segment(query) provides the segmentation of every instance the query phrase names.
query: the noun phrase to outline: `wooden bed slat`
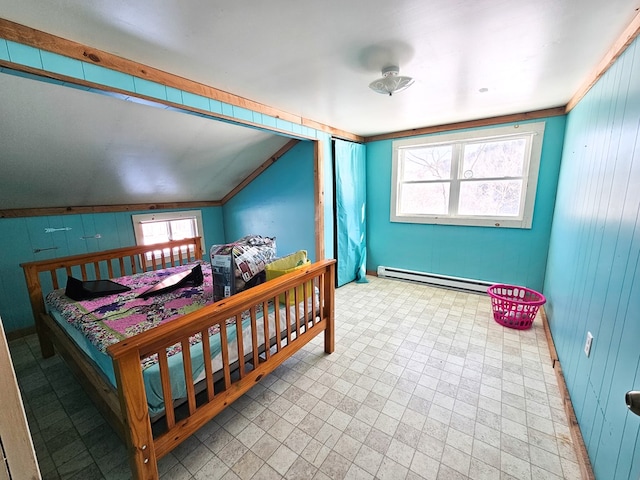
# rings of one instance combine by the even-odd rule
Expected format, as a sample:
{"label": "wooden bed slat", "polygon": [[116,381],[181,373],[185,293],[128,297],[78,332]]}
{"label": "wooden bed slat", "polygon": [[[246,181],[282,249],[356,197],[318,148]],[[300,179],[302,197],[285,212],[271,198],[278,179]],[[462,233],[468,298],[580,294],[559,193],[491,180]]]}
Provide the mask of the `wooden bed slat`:
{"label": "wooden bed slat", "polygon": [[193,380],[192,361],[190,351],[190,343],[189,338],[182,339],[181,345],[182,347],[182,353],[184,372],[184,376],[186,387],[187,397],[189,410],[189,414],[192,415],[195,411],[196,407],[195,390]]}
{"label": "wooden bed slat", "polygon": [[175,415],[173,407],[173,399],[171,384],[169,374],[169,370],[166,349],[163,349],[157,352],[162,386],[165,409],[165,413],[167,428],[170,429],[174,427],[175,423]]}
{"label": "wooden bed slat", "polygon": [[[224,385],[224,389],[227,390],[231,384],[231,380],[229,364],[229,355],[228,342],[222,340],[228,338],[226,326],[226,322],[222,322],[220,325],[220,332],[222,361],[223,371]],[[242,332],[240,331],[239,335],[242,335]]]}
{"label": "wooden bed slat", "polygon": [[[204,363],[206,380],[206,384],[208,401],[212,401],[215,394],[214,387],[212,366],[210,361],[205,361]],[[208,329],[204,329],[201,333],[202,339],[203,357],[204,359],[211,358],[211,354],[209,334]]]}
{"label": "wooden bed slat", "polygon": [[316,320],[316,306],[315,297],[314,293],[318,290],[317,279],[314,279],[314,280],[311,287],[312,289],[312,294],[314,298],[312,298],[311,303],[311,318],[312,326],[315,326]]}
{"label": "wooden bed slat", "polygon": [[[244,340],[243,335],[238,335],[237,333],[236,338],[237,336],[238,359],[239,365],[238,374],[241,380],[245,375],[245,361]],[[242,320],[241,316],[237,315],[235,316],[236,322],[236,332],[242,332]]]}
{"label": "wooden bed slat", "polygon": [[[262,317],[264,326],[263,327],[264,339],[265,351],[264,353],[265,357],[265,361],[268,361],[270,357],[270,346],[269,323],[269,313],[268,304],[265,300],[262,305],[263,313]],[[277,305],[274,309],[274,319],[275,317],[275,310],[278,310]]]}
{"label": "wooden bed slat", "polygon": [[280,321],[281,321],[280,316],[280,310],[277,297],[276,297],[270,301],[272,301],[274,306],[274,316],[275,330],[277,350],[278,351],[282,350],[281,339],[282,335]]}
{"label": "wooden bed slat", "polygon": [[56,289],[60,288],[59,286],[57,274],[55,270],[54,269],[51,273],[51,277],[53,288]]}
{"label": "wooden bed slat", "polygon": [[307,283],[302,284],[303,296],[303,319],[305,327],[305,332],[309,328],[309,324],[308,320],[309,312],[307,307],[308,305],[308,299],[309,301],[309,307],[313,303],[313,299],[308,297],[310,294],[310,292],[307,292],[308,287]]}
{"label": "wooden bed slat", "polygon": [[98,280],[102,278],[101,273],[100,266],[98,262],[94,262],[93,264],[94,266],[96,280],[97,278]]}
{"label": "wooden bed slat", "polygon": [[255,369],[259,362],[259,355],[258,344],[257,329],[256,306],[254,305],[250,307],[251,326],[252,342],[253,364],[253,368]]}
{"label": "wooden bed slat", "polygon": [[[291,344],[292,338],[292,333],[291,316],[290,309],[286,308],[285,311],[285,320],[287,335],[287,345]],[[285,291],[285,305],[289,305],[289,291]],[[274,305],[279,305],[279,297],[274,298]]]}
{"label": "wooden bed slat", "polygon": [[[295,310],[295,314],[296,334],[296,338],[300,336],[300,313],[299,308],[298,306],[300,301],[298,297],[298,290],[297,288],[293,290],[293,294],[296,307]],[[286,305],[289,305],[288,301]]]}

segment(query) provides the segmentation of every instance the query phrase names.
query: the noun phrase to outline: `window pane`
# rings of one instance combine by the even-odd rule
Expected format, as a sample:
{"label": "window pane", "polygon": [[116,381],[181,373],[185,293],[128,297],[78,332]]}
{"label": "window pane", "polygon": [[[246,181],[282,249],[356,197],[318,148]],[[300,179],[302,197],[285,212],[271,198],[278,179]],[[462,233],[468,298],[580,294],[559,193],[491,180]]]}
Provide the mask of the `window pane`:
{"label": "window pane", "polygon": [[169,241],[169,233],[168,226],[167,222],[162,221],[160,222],[154,222],[144,223],[141,225],[144,239],[144,245],[148,245],[165,242]]}
{"label": "window pane", "polygon": [[520,212],[520,206],[522,186],[523,182],[520,180],[511,180],[507,181],[488,181],[484,182],[474,181],[461,182],[460,189],[460,196],[458,210],[458,215],[483,216],[518,216]]}
{"label": "window pane", "polygon": [[433,215],[440,214],[448,214],[450,182],[439,182],[437,183],[415,184],[403,184],[401,193],[399,213],[403,215],[412,214],[429,214]]}
{"label": "window pane", "polygon": [[402,157],[402,181],[423,180],[434,180],[451,179],[452,148],[451,144],[446,146],[425,147],[405,149],[401,151]]}
{"label": "window pane", "polygon": [[182,219],[178,220],[174,220],[170,222],[170,227],[172,240],[179,240],[187,238],[191,238],[197,236],[196,231],[195,223],[195,219]]}
{"label": "window pane", "polygon": [[461,175],[463,179],[480,178],[518,177],[523,176],[524,172],[525,156],[527,145],[527,139],[523,138],[518,139],[500,140],[478,143],[466,144],[464,148],[464,152]]}

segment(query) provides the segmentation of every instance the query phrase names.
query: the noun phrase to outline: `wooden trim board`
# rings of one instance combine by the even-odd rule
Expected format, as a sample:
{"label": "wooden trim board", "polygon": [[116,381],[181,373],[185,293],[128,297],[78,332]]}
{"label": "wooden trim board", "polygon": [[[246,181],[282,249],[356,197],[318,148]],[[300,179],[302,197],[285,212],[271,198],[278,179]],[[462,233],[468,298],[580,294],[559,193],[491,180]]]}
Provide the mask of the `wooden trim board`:
{"label": "wooden trim board", "polygon": [[232,198],[256,178],[270,166],[280,159],[283,155],[293,148],[300,140],[296,139],[292,139],[264,162],[229,193],[223,197],[220,202],[223,206]]}
{"label": "wooden trim board", "polygon": [[515,114],[505,115],[482,119],[419,128],[367,137],[364,138],[365,143],[383,140],[388,140],[400,138],[452,131],[463,129],[484,127],[506,123],[510,123],[549,117],[556,116],[560,116],[565,114],[565,107],[560,106],[558,107]]}
{"label": "wooden trim board", "polygon": [[319,141],[314,141],[314,203],[315,207],[314,218],[315,222],[316,256],[316,261],[322,260],[326,258],[324,229],[325,225],[324,217],[325,213],[325,201],[324,197],[325,191],[323,142]]}
{"label": "wooden trim board", "polygon": [[565,108],[566,113],[570,112],[580,101],[586,94],[608,70],[640,33],[640,10],[629,25],[623,32],[591,73],[583,83],[567,104]]}
{"label": "wooden trim board", "polygon": [[109,69],[168,86],[235,106],[247,109],[280,119],[319,130],[341,138],[356,141],[361,141],[361,137],[353,134],[252,100],[167,72],[94,48],[23,25],[4,19],[0,18],[0,37],[9,40],[78,60],[102,66]]}
{"label": "wooden trim board", "polygon": [[0,416],[0,441],[2,445],[0,459],[0,478],[27,479],[37,479],[41,478],[35,451],[14,369],[2,323],[0,318],[0,370],[2,374],[0,382],[0,403],[3,412]]}
{"label": "wooden trim board", "polygon": [[544,307],[541,307],[540,312],[549,349],[553,367],[562,399],[572,440],[581,474],[583,480],[595,480],[595,478],[588,454],[575,413],[566,384],[560,362],[558,358],[557,354],[549,326],[548,321]]}

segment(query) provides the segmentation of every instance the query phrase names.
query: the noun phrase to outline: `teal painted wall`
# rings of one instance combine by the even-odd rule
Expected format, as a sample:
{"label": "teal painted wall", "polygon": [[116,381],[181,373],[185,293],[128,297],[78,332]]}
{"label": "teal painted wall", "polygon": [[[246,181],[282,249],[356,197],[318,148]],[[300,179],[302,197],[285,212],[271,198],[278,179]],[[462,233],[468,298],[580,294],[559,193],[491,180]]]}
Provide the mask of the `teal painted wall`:
{"label": "teal painted wall", "polygon": [[324,242],[325,254],[324,258],[331,259],[335,258],[334,243],[335,243],[334,222],[334,215],[335,207],[333,178],[334,176],[332,140],[330,135],[318,131],[318,138],[321,142],[322,152],[321,150],[322,159],[321,163],[323,170],[323,188],[324,218]]}
{"label": "teal painted wall", "polygon": [[[25,280],[19,263],[135,245],[135,239],[131,215],[145,211],[32,217],[0,219],[0,307],[0,311],[5,329],[9,332],[34,326]],[[211,244],[224,242],[224,227],[222,219],[222,206],[202,208],[204,235],[206,252]],[[45,233],[45,228],[71,228],[71,230]],[[81,237],[92,237],[99,233],[101,238],[82,239]],[[37,249],[43,250],[37,253],[33,253]]]}
{"label": "teal painted wall", "polygon": [[[640,417],[631,414],[625,406],[624,395],[628,390],[640,390],[640,84],[640,45],[637,39],[569,114],[555,213],[551,235],[545,289],[550,327],[578,421],[597,478],[637,480],[640,476]],[[590,357],[582,352],[588,330],[594,337]]]}
{"label": "teal painted wall", "polygon": [[296,145],[224,205],[223,210],[226,242],[230,242],[248,234],[255,234],[272,237],[276,237],[277,255],[282,256],[301,249],[307,250],[310,259],[315,259],[315,218],[314,195],[314,149],[311,141],[303,141]]}
{"label": "teal painted wall", "polygon": [[468,278],[500,283],[508,283],[527,286],[540,291],[543,286],[546,259],[564,135],[565,116],[546,118],[546,122],[532,229],[523,229],[392,223],[390,219],[390,206],[392,163],[392,140],[367,143],[367,159],[368,253],[367,270],[375,270],[381,265],[452,276]]}

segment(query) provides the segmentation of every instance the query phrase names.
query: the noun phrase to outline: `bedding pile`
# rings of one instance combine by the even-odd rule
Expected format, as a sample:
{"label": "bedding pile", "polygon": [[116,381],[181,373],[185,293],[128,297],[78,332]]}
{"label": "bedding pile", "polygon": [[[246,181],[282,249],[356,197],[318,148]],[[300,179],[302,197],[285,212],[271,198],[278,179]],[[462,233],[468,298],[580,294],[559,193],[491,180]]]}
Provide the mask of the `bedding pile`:
{"label": "bedding pile", "polygon": [[[196,262],[201,265],[204,279],[201,286],[189,286],[146,299],[136,297],[150,286],[172,274],[185,270],[190,270],[196,263],[112,279],[116,282],[131,288],[128,292],[82,301],[75,301],[66,296],[63,289],[54,290],[46,296],[46,306],[60,313],[66,321],[82,333],[100,352],[105,353],[108,346],[194,311],[213,302],[211,267],[207,262]],[[158,362],[155,355],[142,360],[142,365],[145,369]],[[176,344],[166,352],[170,357],[182,351],[181,344]],[[190,345],[201,342],[200,334],[190,337]],[[219,332],[219,325],[208,330],[211,336]],[[227,320],[228,325],[235,325],[235,318]],[[243,313],[243,318],[249,315],[248,311]]]}
{"label": "bedding pile", "polygon": [[266,265],[276,259],[276,239],[257,235],[248,235],[228,244],[214,245],[210,248],[210,257],[214,272],[214,300],[218,301],[266,281],[264,270]]}
{"label": "bedding pile", "polygon": [[100,351],[105,352],[108,346],[200,308],[212,302],[212,290],[211,271],[209,265],[200,261],[204,279],[201,286],[189,286],[146,299],[136,297],[151,286],[172,274],[193,268],[194,264],[186,265],[141,273],[129,276],[114,278],[114,282],[130,287],[131,291],[82,301],[75,301],[66,296],[63,289],[55,290],[46,296],[46,305],[61,312],[67,321],[85,334]]}

